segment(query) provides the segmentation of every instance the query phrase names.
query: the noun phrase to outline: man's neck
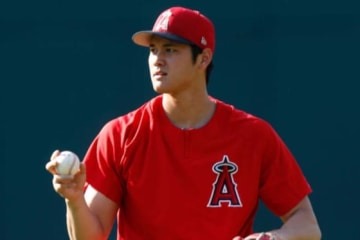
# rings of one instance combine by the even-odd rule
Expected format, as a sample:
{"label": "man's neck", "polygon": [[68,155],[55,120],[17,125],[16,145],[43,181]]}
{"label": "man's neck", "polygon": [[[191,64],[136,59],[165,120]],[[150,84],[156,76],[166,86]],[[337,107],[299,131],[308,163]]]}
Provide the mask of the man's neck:
{"label": "man's neck", "polygon": [[199,128],[205,125],[209,122],[214,113],[215,109],[215,102],[211,100],[211,99],[205,91],[204,93],[200,94],[190,94],[184,95],[180,97],[179,96],[175,97],[169,94],[163,94],[163,100],[162,104],[165,112],[168,117],[173,124],[178,127],[182,129],[194,129]]}

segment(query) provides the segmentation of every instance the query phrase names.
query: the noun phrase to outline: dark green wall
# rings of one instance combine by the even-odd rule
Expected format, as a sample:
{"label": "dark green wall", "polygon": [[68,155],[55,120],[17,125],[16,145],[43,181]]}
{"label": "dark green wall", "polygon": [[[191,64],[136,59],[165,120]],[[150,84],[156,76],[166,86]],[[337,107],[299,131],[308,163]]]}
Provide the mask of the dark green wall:
{"label": "dark green wall", "polygon": [[[359,85],[360,43],[360,2],[347,0],[340,1],[270,1],[266,0],[198,2],[192,1],[135,1],[125,4],[119,1],[25,1],[0,2],[0,55],[1,151],[2,173],[0,177],[0,206],[2,222],[0,226],[0,239],[66,239],[65,212],[63,200],[52,191],[51,177],[43,168],[54,148],[70,149],[83,156],[92,139],[106,121],[134,109],[153,95],[148,75],[147,62],[147,50],[133,45],[130,39],[132,33],[138,30],[149,28],[160,11],[174,4],[178,4],[200,9],[214,20],[217,30],[217,47],[214,61],[215,65],[209,88],[212,95],[268,120],[277,129],[297,158],[314,190],[311,199],[319,220],[325,239],[356,239],[358,235],[359,195],[358,191],[360,132]],[[278,226],[279,222],[261,206],[255,228],[261,230]]]}

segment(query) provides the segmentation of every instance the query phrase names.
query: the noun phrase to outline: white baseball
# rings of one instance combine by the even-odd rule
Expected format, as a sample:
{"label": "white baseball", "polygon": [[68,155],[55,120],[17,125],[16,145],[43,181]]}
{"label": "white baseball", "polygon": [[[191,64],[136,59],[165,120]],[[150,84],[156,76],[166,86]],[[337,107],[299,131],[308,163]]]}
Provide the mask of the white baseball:
{"label": "white baseball", "polygon": [[56,168],[56,173],[63,176],[72,176],[76,174],[79,170],[80,166],[80,161],[77,155],[74,153],[70,151],[62,151],[55,159],[56,163],[57,161]]}

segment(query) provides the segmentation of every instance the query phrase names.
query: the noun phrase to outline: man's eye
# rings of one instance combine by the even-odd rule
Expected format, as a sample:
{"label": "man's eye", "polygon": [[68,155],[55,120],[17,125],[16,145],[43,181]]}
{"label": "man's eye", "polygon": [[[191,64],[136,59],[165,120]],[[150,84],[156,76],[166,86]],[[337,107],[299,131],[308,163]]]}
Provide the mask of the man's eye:
{"label": "man's eye", "polygon": [[151,53],[156,53],[156,48],[154,48],[150,47],[149,50]]}
{"label": "man's eye", "polygon": [[175,52],[176,50],[173,48],[168,48],[167,47],[166,52],[171,53]]}

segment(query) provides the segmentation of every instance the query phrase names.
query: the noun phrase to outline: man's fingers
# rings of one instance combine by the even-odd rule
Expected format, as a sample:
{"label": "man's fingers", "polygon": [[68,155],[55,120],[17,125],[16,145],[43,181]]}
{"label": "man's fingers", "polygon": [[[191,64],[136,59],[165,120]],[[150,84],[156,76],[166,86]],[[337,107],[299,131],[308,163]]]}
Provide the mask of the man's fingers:
{"label": "man's fingers", "polygon": [[46,163],[45,167],[47,171],[53,174],[56,174],[56,167],[57,163],[54,161],[48,161],[50,162]]}
{"label": "man's fingers", "polygon": [[55,150],[52,154],[50,158],[50,160],[54,160],[60,153],[60,150]]}
{"label": "man's fingers", "polygon": [[80,167],[79,172],[83,173],[87,173],[86,172],[85,164],[84,163],[80,163]]}
{"label": "man's fingers", "polygon": [[237,236],[232,239],[233,240],[243,240],[243,238],[239,236]]}
{"label": "man's fingers", "polygon": [[253,233],[255,234],[251,234],[251,235],[246,237],[244,240],[257,240],[261,238],[258,238],[262,236],[262,233]]}
{"label": "man's fingers", "polygon": [[270,233],[265,232],[261,233],[258,233],[252,234],[244,239],[245,240],[275,240],[274,236]]}
{"label": "man's fingers", "polygon": [[45,167],[47,171],[54,175],[55,173],[56,175],[56,165],[57,165],[56,161],[53,160],[60,154],[60,151],[59,150],[55,150],[52,154],[50,158],[50,161],[46,163]]}

